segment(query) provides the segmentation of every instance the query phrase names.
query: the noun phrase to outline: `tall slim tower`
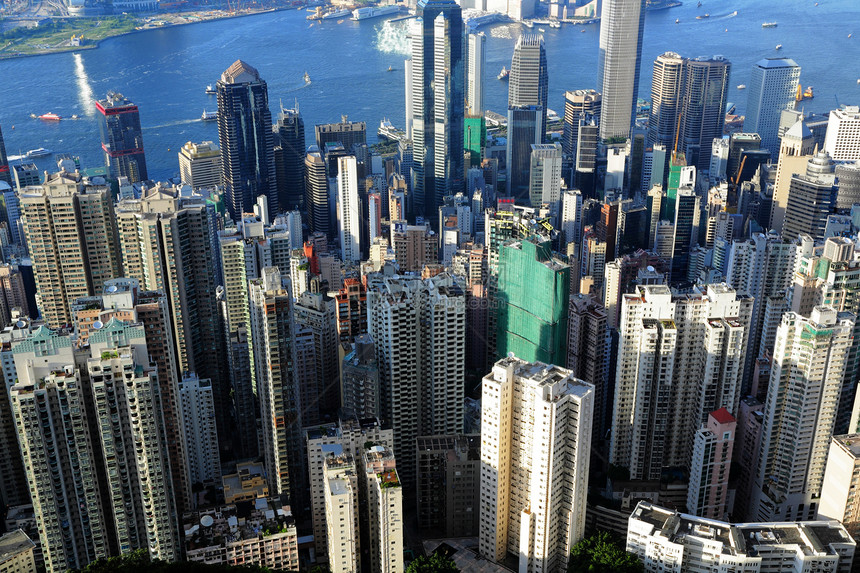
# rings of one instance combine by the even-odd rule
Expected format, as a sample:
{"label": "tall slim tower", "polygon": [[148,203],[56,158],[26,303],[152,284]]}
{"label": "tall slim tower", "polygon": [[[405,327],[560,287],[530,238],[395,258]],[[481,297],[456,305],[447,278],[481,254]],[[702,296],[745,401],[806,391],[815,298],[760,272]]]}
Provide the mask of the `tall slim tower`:
{"label": "tall slim tower", "polygon": [[778,131],[781,112],[786,109],[794,109],[797,87],[800,77],[801,67],[790,58],[767,58],[757,62],[753,68],[749,87],[744,131],[748,133],[758,133],[761,138],[761,149],[767,149],[774,157],[779,151]]}
{"label": "tall slim tower", "polygon": [[328,180],[325,161],[323,155],[317,146],[311,146],[308,150],[304,160],[305,180],[305,205],[308,215],[309,233],[319,232],[328,233],[330,224],[328,201]]}
{"label": "tall slim tower", "polygon": [[305,142],[305,130],[304,123],[297,104],[295,109],[281,109],[276,126],[277,136],[275,142],[280,148],[280,152],[283,168],[277,183],[279,206],[285,210],[303,207],[304,199],[304,162],[306,149]]}
{"label": "tall slim tower", "polygon": [[645,10],[645,0],[604,0],[602,8],[601,17],[598,68],[598,88],[602,95],[602,107],[600,117],[600,138],[605,139],[613,137],[628,137],[635,120],[635,110],[639,85]]}
{"label": "tall slim tower", "polygon": [[444,196],[453,195],[463,187],[465,83],[463,19],[460,6],[452,0],[419,0],[417,10],[417,21],[412,33],[412,132],[414,149],[413,162],[413,211],[433,221]]}
{"label": "tall slim tower", "polygon": [[106,98],[96,102],[96,108],[100,113],[99,120],[102,148],[105,154],[105,163],[111,177],[116,178],[124,175],[132,183],[148,179],[138,107],[120,94],[109,91]]}
{"label": "tall slim tower", "polygon": [[667,52],[657,57],[654,63],[651,90],[652,103],[648,126],[648,137],[647,142],[649,146],[660,144],[673,150],[676,136],[678,116],[682,108],[685,67],[685,59],[675,52]]}
{"label": "tall slim tower", "polygon": [[524,106],[539,106],[541,110],[541,120],[538,128],[539,144],[546,140],[546,126],[548,91],[548,84],[547,61],[543,37],[539,34],[522,34],[518,40],[514,50],[509,79],[509,94],[508,103],[509,107]]}
{"label": "tall slim tower", "polygon": [[239,220],[244,212],[252,212],[257,196],[264,195],[268,198],[269,212],[274,214],[279,212],[273,148],[274,142],[266,81],[262,80],[257,70],[241,60],[237,60],[222,75],[217,84],[219,140],[221,151],[222,183],[225,187],[225,201],[230,216],[235,220]]}
{"label": "tall slim tower", "polygon": [[337,206],[341,252],[342,261],[358,262],[361,260],[360,233],[361,207],[359,203],[357,166],[355,156],[338,157],[337,192]]}
{"label": "tall slim tower", "polygon": [[482,382],[482,409],[479,552],[483,557],[502,562],[509,553],[518,556],[520,573],[566,570],[571,549],[584,535],[594,390],[593,385],[575,378],[569,370],[540,362],[528,362],[512,356],[499,360]]}
{"label": "tall slim tower", "polygon": [[483,92],[483,73],[485,65],[485,53],[486,35],[482,32],[469,32],[467,36],[467,81],[466,85],[467,97],[467,105],[466,114],[470,116],[483,116],[484,111]]}
{"label": "tall slim tower", "polygon": [[3,139],[2,130],[0,130],[0,180],[12,185],[12,179],[8,162],[4,140]]}
{"label": "tall slim tower", "polygon": [[694,165],[700,170],[709,170],[713,140],[722,137],[725,119],[729,78],[732,64],[720,55],[711,57],[700,57],[686,61],[682,106],[680,120],[678,151],[684,151],[689,165]]}

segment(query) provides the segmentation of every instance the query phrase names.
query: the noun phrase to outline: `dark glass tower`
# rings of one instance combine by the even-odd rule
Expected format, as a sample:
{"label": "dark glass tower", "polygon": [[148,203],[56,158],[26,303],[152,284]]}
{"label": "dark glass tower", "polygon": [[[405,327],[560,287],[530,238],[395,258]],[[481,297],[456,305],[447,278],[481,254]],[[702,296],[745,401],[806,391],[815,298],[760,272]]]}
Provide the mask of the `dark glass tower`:
{"label": "dark glass tower", "polygon": [[0,129],[0,181],[4,181],[12,186],[12,179],[9,166],[4,142],[2,132]]}
{"label": "dark glass tower", "polygon": [[452,0],[419,0],[417,14],[419,27],[412,37],[412,114],[414,154],[413,159],[413,207],[415,214],[424,216],[431,221],[436,221],[435,213],[446,195],[453,195],[463,188],[465,87],[464,48],[464,29],[461,8]]}
{"label": "dark glass tower", "polygon": [[514,198],[516,204],[525,206],[530,205],[529,193],[530,165],[532,144],[541,144],[540,126],[542,119],[543,108],[539,106],[513,106],[508,109],[508,135],[506,153],[507,175],[507,195]]}
{"label": "dark glass tower", "polygon": [[540,34],[524,34],[518,39],[513,55],[509,80],[509,107],[532,106],[540,106],[542,110],[540,129],[540,138],[542,143],[546,138],[546,126],[548,91],[547,61],[543,38]]}
{"label": "dark glass tower", "polygon": [[306,150],[304,124],[297,105],[295,109],[281,109],[276,127],[277,133],[277,142],[280,148],[280,163],[282,167],[277,182],[279,205],[286,210],[302,208],[304,201],[304,170]]}
{"label": "dark glass tower", "polygon": [[235,220],[240,219],[243,213],[251,211],[258,195],[267,196],[269,212],[273,214],[279,213],[274,156],[274,138],[266,84],[261,78],[257,70],[241,60],[237,60],[222,75],[217,85],[219,141],[221,150],[222,183],[225,187],[225,202],[230,216]]}
{"label": "dark glass tower", "polygon": [[342,116],[342,121],[339,123],[315,125],[315,130],[316,144],[321,150],[325,149],[327,143],[341,143],[347,152],[352,152],[355,145],[366,143],[366,122],[349,122],[347,116]]}
{"label": "dark glass tower", "polygon": [[118,93],[108,92],[106,99],[96,101],[96,107],[100,114],[101,145],[105,155],[106,166],[111,177],[126,176],[132,183],[148,179],[138,107]]}
{"label": "dark glass tower", "polygon": [[680,135],[679,150],[684,150],[689,165],[694,165],[700,170],[709,170],[713,140],[722,137],[727,103],[727,95],[731,65],[728,60],[720,56],[695,58],[686,62],[686,69],[682,113],[680,117]]}

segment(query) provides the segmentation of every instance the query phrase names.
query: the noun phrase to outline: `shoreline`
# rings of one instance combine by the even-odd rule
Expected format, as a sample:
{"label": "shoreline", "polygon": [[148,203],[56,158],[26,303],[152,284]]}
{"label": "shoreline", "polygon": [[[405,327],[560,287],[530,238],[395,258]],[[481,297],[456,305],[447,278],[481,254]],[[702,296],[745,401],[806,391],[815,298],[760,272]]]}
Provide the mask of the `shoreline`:
{"label": "shoreline", "polygon": [[[201,24],[223,20],[240,18],[276,12],[304,8],[302,7],[289,7],[285,6],[232,14],[227,14],[195,21],[171,23],[167,25],[136,29],[118,33],[101,38],[83,46],[70,46],[31,53],[9,54],[0,54],[0,61],[43,56],[97,49],[105,41],[129,35],[189,25]],[[176,13],[164,13],[159,15],[166,17],[183,15],[185,13],[180,12]]]}

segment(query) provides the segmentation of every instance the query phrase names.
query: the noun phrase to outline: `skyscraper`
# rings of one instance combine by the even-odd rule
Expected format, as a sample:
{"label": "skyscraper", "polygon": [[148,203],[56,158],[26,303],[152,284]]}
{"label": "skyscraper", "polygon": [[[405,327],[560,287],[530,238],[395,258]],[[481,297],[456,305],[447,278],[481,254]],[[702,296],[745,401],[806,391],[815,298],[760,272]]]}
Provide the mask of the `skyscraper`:
{"label": "skyscraper", "polygon": [[315,126],[316,145],[324,151],[328,143],[340,143],[347,153],[354,153],[354,145],[366,143],[366,122],[349,122],[347,116],[342,116],[340,123],[320,124]]}
{"label": "skyscraper", "polygon": [[483,73],[485,65],[485,53],[486,35],[482,32],[473,31],[467,34],[467,81],[466,85],[467,99],[467,105],[466,114],[470,116],[483,116],[484,111],[483,94]]}
{"label": "skyscraper", "polygon": [[204,141],[200,143],[187,142],[178,153],[181,181],[189,185],[195,190],[203,188],[212,189],[221,184],[221,153],[217,145],[210,141]]}
{"label": "skyscraper", "polygon": [[357,262],[361,260],[360,228],[361,212],[359,201],[357,168],[355,156],[338,157],[337,192],[337,206],[341,255],[343,261]]}
{"label": "skyscraper", "polygon": [[678,118],[682,108],[685,67],[685,59],[675,52],[666,52],[657,57],[654,63],[651,90],[651,98],[652,102],[648,125],[648,136],[647,141],[649,146],[660,144],[674,150]]}
{"label": "skyscraper", "polygon": [[691,514],[712,519],[722,519],[726,515],[729,474],[731,466],[737,421],[724,407],[708,414],[707,423],[697,431],[694,440],[687,500],[687,507]]}
{"label": "skyscraper", "polygon": [[328,180],[325,161],[321,152],[316,146],[311,146],[308,150],[304,160],[305,174],[305,205],[308,215],[308,225],[310,233],[319,232],[328,233],[330,224],[328,200]]}
{"label": "skyscraper", "polygon": [[860,160],[860,106],[846,106],[845,109],[837,109],[830,112],[824,146],[824,150],[836,161]]}
{"label": "skyscraper", "polygon": [[417,21],[412,33],[412,130],[414,148],[413,163],[413,209],[415,213],[433,218],[444,197],[460,191],[464,182],[463,160],[465,93],[464,38],[461,7],[452,0],[419,0],[417,10]]}
{"label": "skyscraper", "polygon": [[284,209],[295,209],[303,206],[305,195],[304,191],[305,155],[306,150],[304,122],[296,104],[295,109],[281,108],[275,128],[277,132],[275,143],[280,149],[279,153],[282,164],[282,169],[277,182],[279,206]]}
{"label": "skyscraper", "polygon": [[12,179],[8,162],[4,140],[3,139],[2,130],[0,130],[0,180],[12,185]]}
{"label": "skyscraper", "polygon": [[594,390],[592,385],[574,377],[569,370],[540,362],[530,362],[511,356],[498,361],[482,383],[481,481],[479,548],[481,556],[500,562],[509,554],[518,555],[520,573],[530,573],[566,570],[571,549],[584,535]]}
{"label": "skyscraper", "polygon": [[795,124],[785,131],[780,140],[780,147],[776,175],[772,197],[769,228],[781,233],[784,223],[792,176],[796,173],[804,172],[814,149],[814,143],[811,131],[804,120],[800,119]]}
{"label": "skyscraper", "polygon": [[785,239],[794,241],[800,233],[809,235],[819,241],[825,239],[825,227],[827,223],[828,214],[833,210],[836,186],[834,163],[826,152],[822,150],[808,160],[804,173],[795,173],[791,175],[782,234]]}
{"label": "skyscraper", "polygon": [[602,95],[602,104],[599,124],[600,139],[616,137],[628,137],[635,119],[635,112],[639,83],[645,11],[645,0],[604,0],[601,13],[598,70],[598,89]]}
{"label": "skyscraper", "polygon": [[700,171],[709,169],[713,141],[722,137],[725,119],[729,78],[732,63],[721,56],[712,57],[702,57],[686,60],[682,106],[679,120],[680,124],[678,150],[684,152],[690,165],[696,166]]}
{"label": "skyscraper", "polygon": [[106,99],[96,101],[96,109],[100,112],[99,121],[102,148],[105,154],[105,164],[111,177],[116,178],[122,176],[128,177],[131,183],[148,179],[138,107],[118,93],[108,92]]}
{"label": "skyscraper", "polygon": [[549,205],[554,214],[560,212],[562,176],[562,149],[560,143],[532,145],[530,160],[530,178],[529,189],[530,203],[535,206]]}
{"label": "skyscraper", "polygon": [[252,212],[257,196],[264,195],[268,198],[269,213],[275,214],[279,212],[273,148],[274,142],[266,81],[262,80],[257,70],[241,60],[237,60],[222,75],[217,84],[219,140],[221,151],[222,183],[225,187],[225,202],[230,216],[236,221],[246,212]]}
{"label": "skyscraper", "polygon": [[767,58],[757,62],[753,68],[749,85],[744,130],[748,133],[758,133],[761,138],[761,148],[769,150],[773,158],[779,151],[778,131],[781,111],[794,108],[797,88],[801,70],[800,66],[789,58]]}
{"label": "skyscraper", "polygon": [[516,204],[524,206],[530,205],[529,200],[529,173],[532,145],[541,144],[542,140],[540,130],[543,107],[533,106],[516,106],[508,108],[508,136],[506,150],[507,176],[506,182],[507,188],[507,195],[513,198]]}
{"label": "skyscraper", "polygon": [[565,101],[562,143],[564,153],[571,161],[575,158],[580,120],[583,113],[599,117],[601,109],[602,98],[600,93],[592,89],[565,91]]}
{"label": "skyscraper", "polygon": [[398,573],[404,570],[403,563],[404,545],[403,541],[404,519],[402,506],[403,490],[397,471],[395,457],[392,451],[384,446],[375,445],[364,451],[363,463],[365,472],[364,481],[366,488],[367,520],[369,528],[369,545],[371,570],[380,573]]}
{"label": "skyscraper", "polygon": [[508,107],[531,106],[539,106],[541,110],[541,119],[538,129],[539,139],[536,143],[542,143],[546,137],[546,126],[548,91],[547,59],[544,44],[543,36],[539,34],[522,34],[517,42],[514,51],[509,78],[509,92]]}

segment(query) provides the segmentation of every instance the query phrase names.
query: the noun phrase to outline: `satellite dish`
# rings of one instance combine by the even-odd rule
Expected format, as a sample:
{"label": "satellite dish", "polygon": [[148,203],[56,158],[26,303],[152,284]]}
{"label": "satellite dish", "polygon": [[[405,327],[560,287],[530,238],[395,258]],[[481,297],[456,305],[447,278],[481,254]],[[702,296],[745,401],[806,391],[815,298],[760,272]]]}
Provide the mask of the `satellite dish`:
{"label": "satellite dish", "polygon": [[212,516],[208,515],[204,515],[200,520],[200,522],[201,526],[206,527],[210,527],[214,524],[214,520]]}
{"label": "satellite dish", "polygon": [[16,325],[18,328],[22,328],[26,327],[26,322],[22,320],[18,320],[20,321],[17,321]]}
{"label": "satellite dish", "polygon": [[104,326],[102,322],[98,320],[97,320],[93,323],[92,328],[96,330],[100,329]]}
{"label": "satellite dish", "polygon": [[647,271],[650,272],[655,272],[655,268],[653,266],[649,265],[648,267],[647,265]]}
{"label": "satellite dish", "polygon": [[118,290],[116,285],[111,285],[106,288],[106,292],[109,293],[114,293]]}

